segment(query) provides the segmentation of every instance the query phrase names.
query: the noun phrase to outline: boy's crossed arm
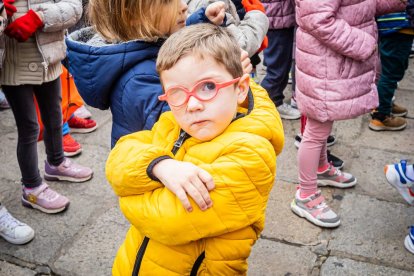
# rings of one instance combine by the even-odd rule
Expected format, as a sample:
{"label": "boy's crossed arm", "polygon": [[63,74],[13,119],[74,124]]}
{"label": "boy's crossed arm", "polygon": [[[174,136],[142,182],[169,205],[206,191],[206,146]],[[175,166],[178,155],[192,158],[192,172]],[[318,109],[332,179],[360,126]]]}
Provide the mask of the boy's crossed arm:
{"label": "boy's crossed arm", "polygon": [[[255,137],[244,137],[231,144],[222,156],[218,158],[211,164],[198,164],[200,168],[212,175],[215,181],[215,188],[209,192],[213,205],[204,211],[194,207],[192,212],[188,212],[183,208],[183,204],[177,196],[167,188],[161,188],[142,195],[124,197],[120,198],[121,209],[128,220],[143,234],[164,244],[181,244],[207,237],[212,237],[231,232],[256,223],[261,224],[258,220],[262,216],[275,176],[276,157],[272,146],[266,139],[251,135]],[[191,197],[189,201],[194,205],[195,201]]]}

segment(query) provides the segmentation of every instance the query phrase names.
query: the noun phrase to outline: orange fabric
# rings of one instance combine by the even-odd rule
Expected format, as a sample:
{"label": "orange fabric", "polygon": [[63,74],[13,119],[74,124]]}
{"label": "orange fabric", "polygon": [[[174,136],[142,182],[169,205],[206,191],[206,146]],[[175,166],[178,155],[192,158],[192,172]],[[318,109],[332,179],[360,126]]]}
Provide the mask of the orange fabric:
{"label": "orange fabric", "polygon": [[265,9],[262,3],[258,0],[242,0],[242,4],[247,12],[254,10],[258,10],[263,12],[264,13],[265,13]]}
{"label": "orange fabric", "polygon": [[268,38],[269,37],[265,36],[263,41],[262,42],[262,43],[258,51],[257,52],[259,53],[268,47]]}
{"label": "orange fabric", "polygon": [[[62,101],[61,107],[62,109],[63,124],[69,119],[76,109],[85,104],[84,103],[75,85],[74,80],[72,76],[62,64],[63,71],[60,77],[61,81]],[[43,129],[44,127],[42,122],[38,105],[35,97],[34,97],[36,108],[37,116],[40,128],[39,136],[38,139],[39,141],[43,139]]]}

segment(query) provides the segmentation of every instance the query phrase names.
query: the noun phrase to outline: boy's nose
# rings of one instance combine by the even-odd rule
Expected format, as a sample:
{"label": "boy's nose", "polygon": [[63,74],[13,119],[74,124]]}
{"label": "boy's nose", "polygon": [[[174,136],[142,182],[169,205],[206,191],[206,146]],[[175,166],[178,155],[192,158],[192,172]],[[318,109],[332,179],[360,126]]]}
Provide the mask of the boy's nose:
{"label": "boy's nose", "polygon": [[192,96],[190,96],[188,101],[187,104],[187,111],[193,111],[202,110],[203,108],[203,103],[196,98]]}

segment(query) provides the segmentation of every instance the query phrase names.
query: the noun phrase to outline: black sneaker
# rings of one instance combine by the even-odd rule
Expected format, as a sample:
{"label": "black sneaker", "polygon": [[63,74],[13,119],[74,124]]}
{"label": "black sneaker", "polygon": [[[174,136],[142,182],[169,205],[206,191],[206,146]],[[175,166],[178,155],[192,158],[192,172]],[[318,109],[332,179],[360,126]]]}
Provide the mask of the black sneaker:
{"label": "black sneaker", "polygon": [[332,163],[333,166],[338,169],[342,169],[342,168],[344,165],[344,161],[339,158],[335,156],[330,153],[330,150],[327,150],[327,158],[329,163]]}
{"label": "black sneaker", "polygon": [[[336,141],[336,137],[333,135],[329,135],[327,139],[327,145],[328,147],[334,145]],[[295,148],[299,148],[300,142],[301,144],[302,136],[303,135],[299,134],[295,136],[295,140],[294,145],[297,147]]]}

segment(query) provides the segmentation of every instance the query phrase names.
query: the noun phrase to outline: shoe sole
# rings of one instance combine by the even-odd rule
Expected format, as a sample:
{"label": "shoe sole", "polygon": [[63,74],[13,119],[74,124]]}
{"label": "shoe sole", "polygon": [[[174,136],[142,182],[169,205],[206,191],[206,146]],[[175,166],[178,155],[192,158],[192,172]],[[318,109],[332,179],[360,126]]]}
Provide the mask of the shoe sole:
{"label": "shoe sole", "polygon": [[44,175],[44,179],[50,181],[65,181],[74,182],[78,183],[87,181],[91,179],[93,175],[93,174],[90,175],[86,177],[82,178],[77,178],[66,176],[52,175],[48,175],[46,172]]}
{"label": "shoe sole", "polygon": [[10,243],[17,245],[22,245],[27,243],[33,240],[35,234],[33,230],[32,233],[27,237],[20,239],[12,239],[9,237],[0,233],[0,235],[2,238]]}
{"label": "shoe sole", "polygon": [[95,127],[89,128],[70,128],[70,133],[90,133],[96,130],[98,126],[98,125],[93,126]]}
{"label": "shoe sole", "polygon": [[395,183],[391,177],[387,172],[388,172],[388,169],[386,165],[384,168],[384,170],[385,176],[387,180],[388,183],[397,190],[403,199],[410,205],[414,205],[414,198],[410,197],[406,192],[405,190],[409,188],[405,187],[401,187]]}
{"label": "shoe sole", "polygon": [[296,120],[300,119],[300,115],[298,116],[294,116],[282,115],[279,113],[281,118],[287,120]]}
{"label": "shoe sole", "polygon": [[294,199],[291,203],[291,210],[298,216],[306,219],[312,223],[318,226],[326,228],[334,228],[339,226],[340,224],[340,220],[334,223],[326,223],[316,219],[309,213],[303,210],[295,204]]}
{"label": "shoe sole", "polygon": [[370,123],[369,126],[370,129],[376,131],[396,131],[405,129],[407,125],[406,122],[404,125],[397,127],[391,127],[377,126]]}
{"label": "shoe sole", "polygon": [[72,152],[68,152],[64,151],[64,156],[67,157],[72,157],[78,155],[82,152],[82,148],[81,148],[76,151]]}
{"label": "shoe sole", "polygon": [[349,188],[354,187],[357,183],[357,179],[355,177],[355,180],[353,182],[349,183],[340,183],[335,181],[329,180],[317,180],[318,187],[319,186],[323,187],[327,186],[339,188]]}
{"label": "shoe sole", "polygon": [[405,117],[408,113],[408,111],[401,113],[390,113],[395,117]]}
{"label": "shoe sole", "polygon": [[404,244],[406,249],[413,254],[414,254],[414,245],[411,240],[409,236],[410,235],[407,235],[404,241]]}
{"label": "shoe sole", "polygon": [[52,214],[59,213],[65,210],[69,207],[70,203],[69,201],[66,205],[56,209],[48,209],[44,208],[39,205],[32,203],[26,200],[22,197],[22,205],[25,207],[39,210],[45,213]]}

